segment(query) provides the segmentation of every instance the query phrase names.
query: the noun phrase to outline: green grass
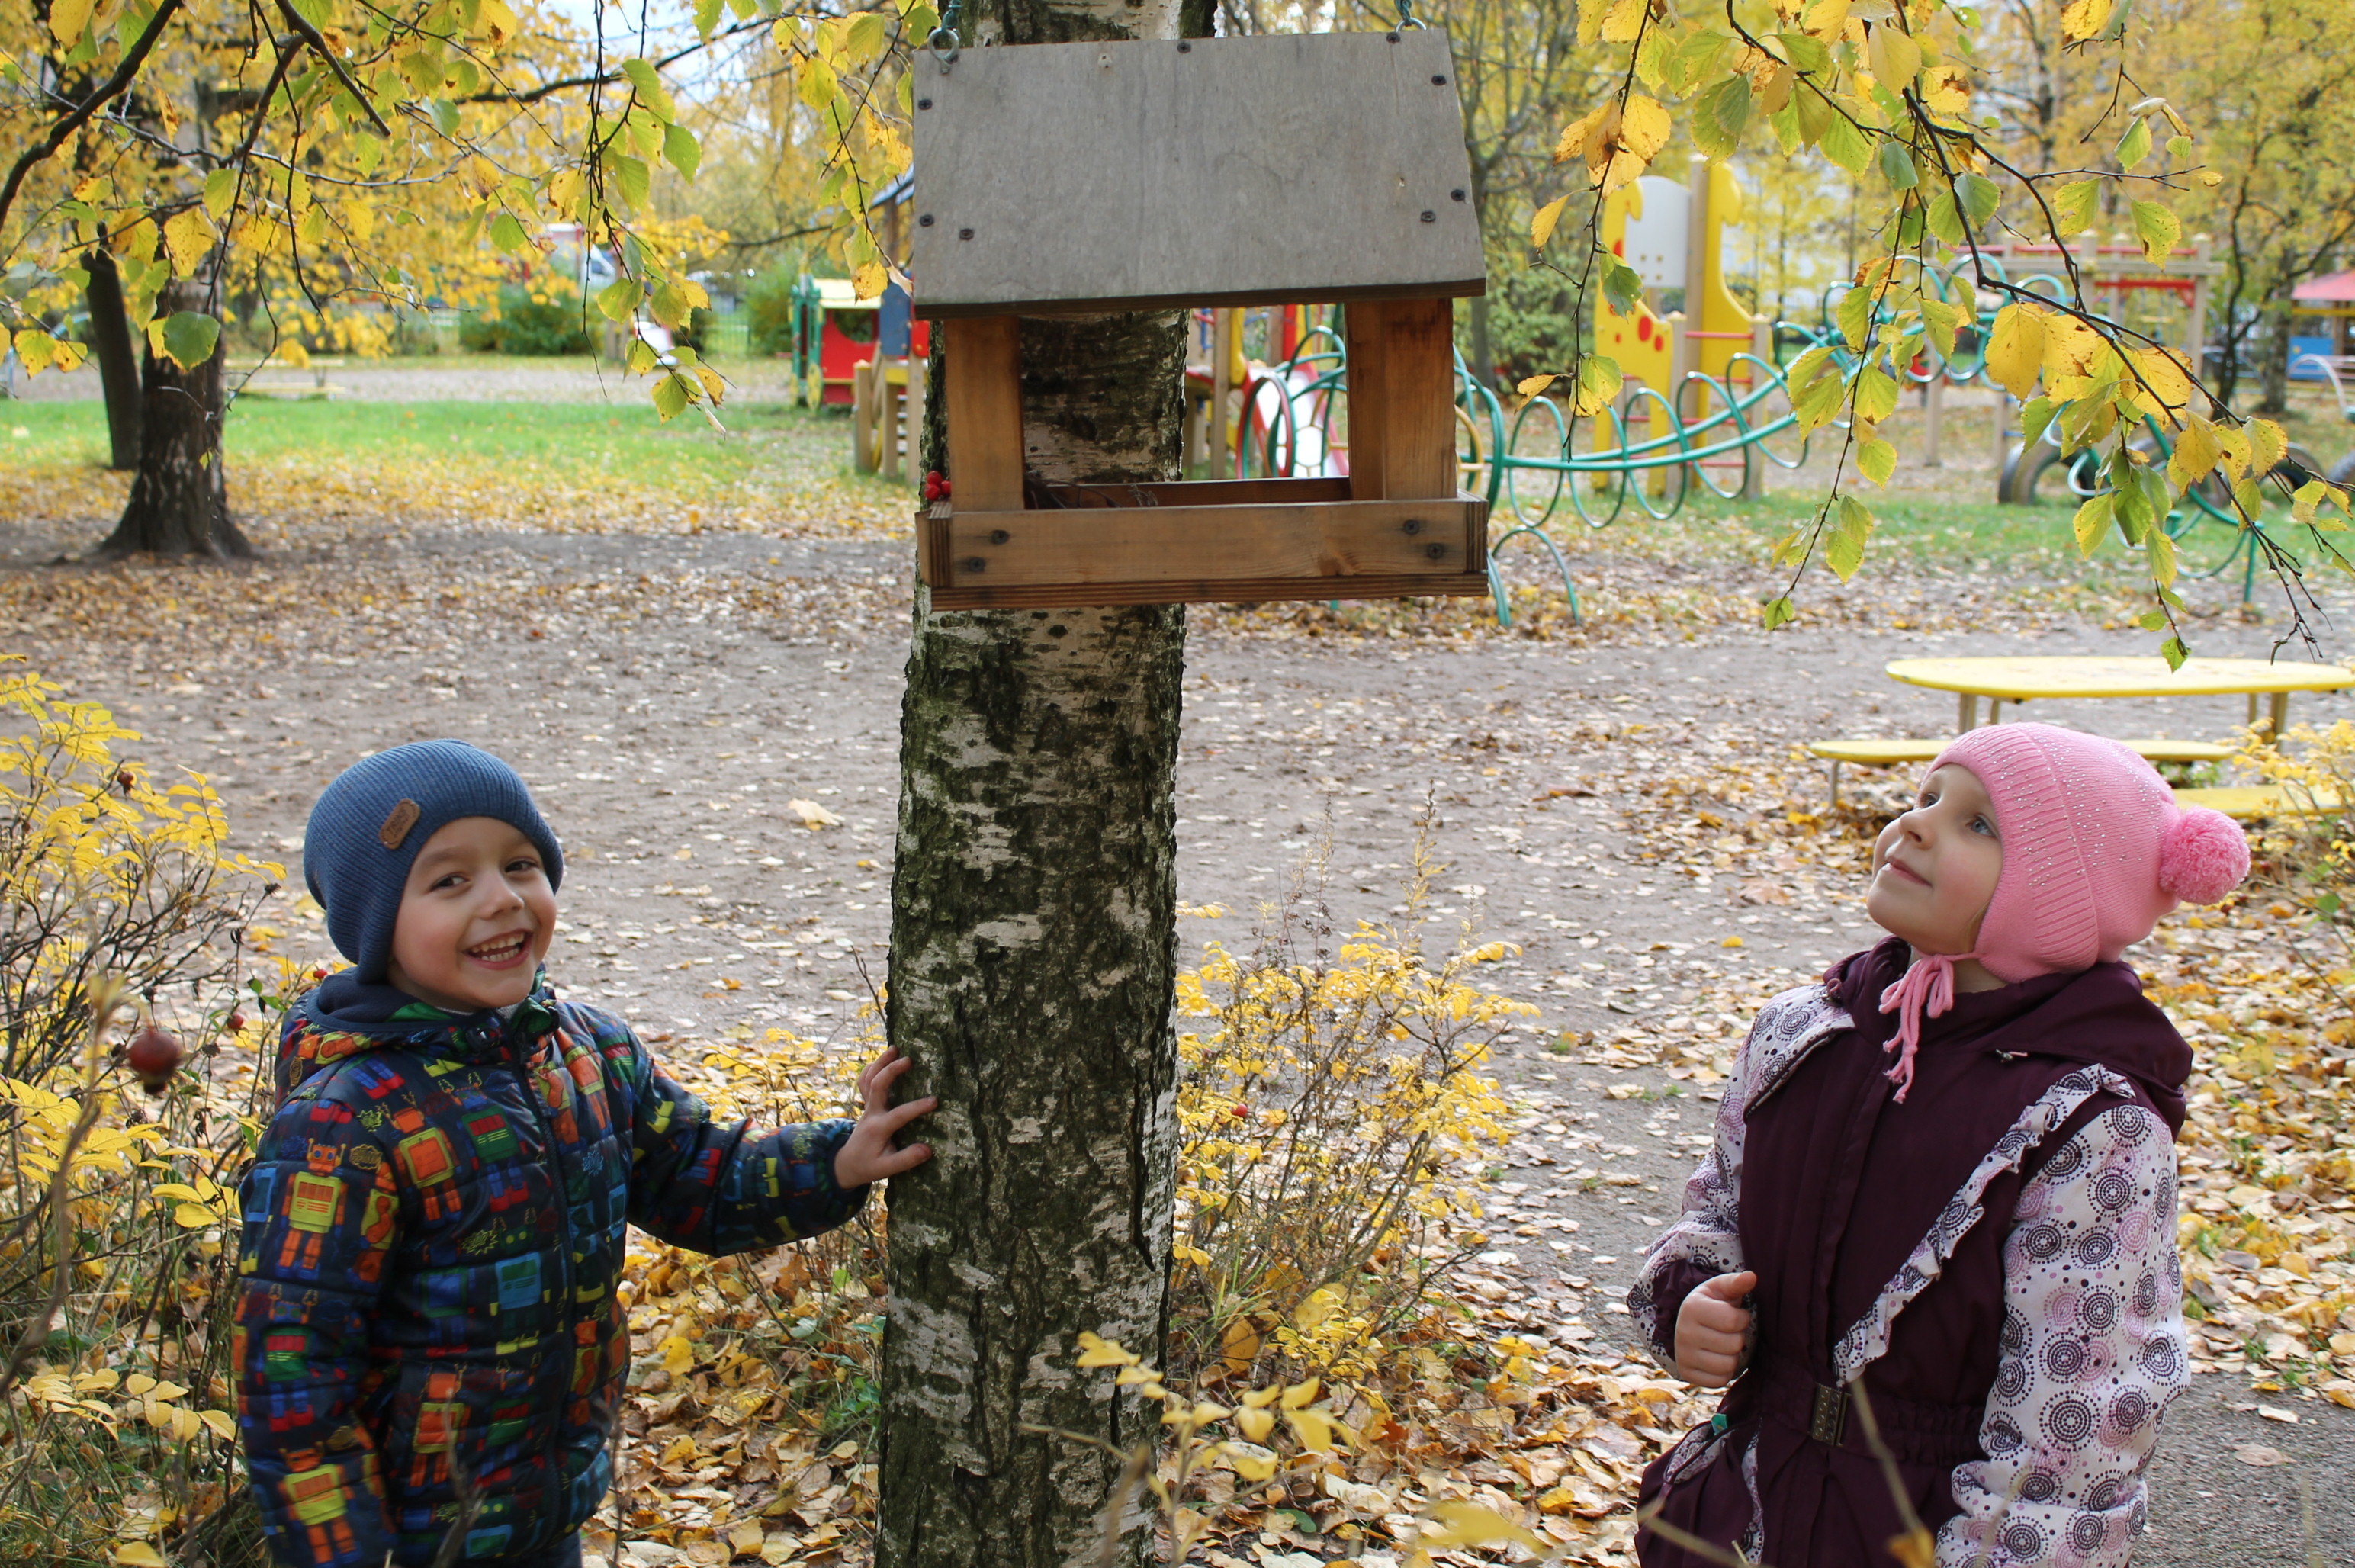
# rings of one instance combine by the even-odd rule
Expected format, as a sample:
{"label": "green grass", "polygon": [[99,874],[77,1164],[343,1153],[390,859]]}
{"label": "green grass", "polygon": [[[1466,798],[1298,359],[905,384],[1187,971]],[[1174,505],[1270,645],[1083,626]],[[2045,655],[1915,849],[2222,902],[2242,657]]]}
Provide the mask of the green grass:
{"label": "green grass", "polygon": [[[224,436],[229,458],[278,458],[324,452],[372,455],[394,463],[468,458],[501,464],[553,462],[625,473],[642,484],[694,487],[728,484],[747,477],[776,444],[837,447],[847,461],[849,436],[847,420],[777,403],[728,404],[719,411],[724,433],[692,411],[665,424],[652,408],[620,388],[612,405],[464,401],[406,403],[244,400],[232,409]],[[0,444],[0,461],[20,465],[103,464],[109,450],[102,407],[94,401],[14,403],[5,413],[8,439]]]}

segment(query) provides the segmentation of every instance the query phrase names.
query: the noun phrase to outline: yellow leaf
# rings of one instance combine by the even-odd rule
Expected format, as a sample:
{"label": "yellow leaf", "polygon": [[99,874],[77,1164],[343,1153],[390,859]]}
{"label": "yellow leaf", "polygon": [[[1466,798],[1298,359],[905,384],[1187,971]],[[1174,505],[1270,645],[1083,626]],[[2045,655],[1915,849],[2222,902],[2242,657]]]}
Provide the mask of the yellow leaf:
{"label": "yellow leaf", "polygon": [[1452,1501],[1434,1504],[1431,1512],[1439,1528],[1426,1528],[1417,1538],[1416,1544],[1425,1549],[1467,1547],[1510,1541],[1541,1552],[1550,1551],[1551,1546],[1518,1523],[1490,1509],[1471,1503]]}
{"label": "yellow leaf", "polygon": [[1532,249],[1542,250],[1550,241],[1569,199],[1566,195],[1547,204],[1539,209],[1532,221],[1530,235]]}
{"label": "yellow leaf", "polygon": [[2258,478],[2267,475],[2281,460],[2286,449],[2286,438],[2282,427],[2271,420],[2258,419],[2249,421],[2246,427],[2251,451],[2250,473]]}
{"label": "yellow leaf", "polygon": [[856,296],[862,300],[879,297],[882,294],[889,282],[888,270],[878,261],[860,267],[854,272],[853,284]]}
{"label": "yellow leaf", "polygon": [[236,1424],[233,1417],[227,1412],[216,1409],[200,1412],[202,1423],[218,1437],[226,1442],[235,1442],[237,1435]]}
{"label": "yellow leaf", "polygon": [[685,1374],[694,1366],[696,1359],[690,1342],[683,1336],[676,1333],[665,1338],[660,1346],[662,1365],[666,1371],[675,1377]]}
{"label": "yellow leaf", "polygon": [[796,798],[787,801],[786,809],[799,819],[801,825],[814,831],[827,827],[839,825],[841,820],[836,814],[815,802]]}
{"label": "yellow leaf", "polygon": [[1603,23],[1600,36],[1605,43],[1633,43],[1643,27],[1649,7],[1649,0],[1614,0]]}
{"label": "yellow leaf", "polygon": [[175,1207],[174,1219],[176,1225],[188,1229],[205,1229],[218,1222],[219,1215],[212,1209],[200,1204],[184,1203]]}
{"label": "yellow leaf", "polygon": [[1090,1331],[1081,1330],[1076,1338],[1082,1351],[1076,1363],[1082,1368],[1098,1368],[1110,1366],[1131,1367],[1140,1364],[1140,1358],[1115,1343],[1104,1339]]}
{"label": "yellow leaf", "polygon": [[1315,1400],[1321,1385],[1320,1379],[1312,1378],[1303,1382],[1284,1388],[1281,1395],[1281,1403],[1285,1410],[1297,1410],[1304,1408]]}
{"label": "yellow leaf", "polygon": [[176,1406],[172,1408],[172,1430],[175,1440],[183,1443],[191,1441],[206,1429],[206,1424],[197,1412]]}
{"label": "yellow leaf", "polygon": [[732,1552],[741,1555],[760,1553],[765,1542],[765,1533],[758,1520],[745,1520],[735,1524],[729,1531],[728,1541]]}
{"label": "yellow leaf", "polygon": [[2114,0],[2073,0],[2062,9],[2062,23],[2064,41],[2078,41],[2094,37],[2106,26],[2113,9]]}
{"label": "yellow leaf", "polygon": [[190,207],[164,221],[163,240],[176,274],[184,277],[192,275],[211,248],[216,232],[209,219],[201,208]]}
{"label": "yellow leaf", "polygon": [[165,1560],[155,1547],[144,1541],[118,1542],[112,1554],[112,1562],[125,1568],[167,1568]]}
{"label": "yellow leaf", "polygon": [[1236,1428],[1253,1443],[1263,1442],[1274,1426],[1274,1413],[1265,1409],[1244,1408],[1237,1411],[1234,1417]]}
{"label": "yellow leaf", "polygon": [[1220,1445],[1215,1456],[1245,1480],[1255,1483],[1263,1482],[1271,1478],[1276,1469],[1276,1458],[1273,1452],[1255,1444],[1227,1442]]}
{"label": "yellow leaf", "polygon": [[1868,50],[1869,61],[1875,78],[1892,93],[1901,92],[1912,85],[1921,68],[1922,55],[1921,46],[1893,24],[1883,24],[1872,27]]}
{"label": "yellow leaf", "polygon": [[2186,490],[2211,473],[2216,466],[2222,453],[2213,428],[2208,421],[2196,418],[2188,419],[2177,440],[2168,465],[2168,477],[2178,492]]}
{"label": "yellow leaf", "polygon": [[2044,359],[2047,335],[2043,315],[2032,307],[2015,303],[2003,307],[1997,315],[1986,357],[1987,371],[2012,397],[2025,399],[2036,383]]}
{"label": "yellow leaf", "polygon": [[2166,349],[2133,349],[2128,357],[2138,379],[2132,389],[2132,399],[2136,406],[2149,416],[2169,422],[2180,421],[2189,408],[2192,391],[2191,377],[2183,364]]}
{"label": "yellow leaf", "polygon": [[1309,1409],[1287,1410],[1284,1418],[1304,1447],[1322,1452],[1335,1446],[1337,1440],[1345,1431],[1340,1423],[1324,1411]]}
{"label": "yellow leaf", "polygon": [[2130,203],[2130,218],[2135,233],[2144,245],[2147,260],[2154,263],[2165,261],[2171,253],[2181,233],[2181,222],[2174,212],[2158,201],[2135,200]]}
{"label": "yellow leaf", "polygon": [[30,374],[38,374],[57,358],[58,343],[50,335],[37,329],[27,328],[15,334],[14,344],[16,354]]}
{"label": "yellow leaf", "polygon": [[88,28],[95,5],[95,0],[56,0],[49,10],[49,26],[59,43],[69,49],[76,45]]}
{"label": "yellow leaf", "polygon": [[125,1380],[123,1386],[125,1393],[132,1396],[140,1396],[157,1387],[156,1380],[144,1373],[133,1373]]}
{"label": "yellow leaf", "polygon": [[1522,379],[1517,385],[1517,392],[1523,397],[1532,397],[1545,390],[1557,378],[1554,373],[1541,373]]}
{"label": "yellow leaf", "polygon": [[1642,93],[1631,93],[1625,105],[1620,128],[1620,143],[1623,147],[1647,162],[1665,145],[1672,132],[1672,123],[1667,110],[1655,100]]}
{"label": "yellow leaf", "polygon": [[1553,161],[1558,164],[1585,154],[1589,142],[1610,117],[1615,113],[1615,105],[1606,102],[1570,123],[1561,133],[1553,154]]}

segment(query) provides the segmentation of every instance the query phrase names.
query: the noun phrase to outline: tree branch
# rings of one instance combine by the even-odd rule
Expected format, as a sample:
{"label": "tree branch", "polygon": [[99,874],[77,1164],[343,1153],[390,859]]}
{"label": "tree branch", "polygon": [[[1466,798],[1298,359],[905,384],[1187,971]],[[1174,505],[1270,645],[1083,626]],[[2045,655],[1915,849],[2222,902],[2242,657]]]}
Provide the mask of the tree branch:
{"label": "tree branch", "polygon": [[0,190],[0,224],[4,224],[23,184],[32,169],[53,155],[60,145],[108,102],[122,95],[133,83],[171,18],[180,10],[184,0],[163,0],[146,28],[126,54],[113,75],[69,115],[56,123],[44,140],[20,155]]}
{"label": "tree branch", "polygon": [[[293,27],[335,76],[367,115],[378,135],[389,139],[391,134],[389,128],[315,27],[299,13],[288,0],[278,0],[278,9]],[[261,112],[267,112],[266,100]]]}

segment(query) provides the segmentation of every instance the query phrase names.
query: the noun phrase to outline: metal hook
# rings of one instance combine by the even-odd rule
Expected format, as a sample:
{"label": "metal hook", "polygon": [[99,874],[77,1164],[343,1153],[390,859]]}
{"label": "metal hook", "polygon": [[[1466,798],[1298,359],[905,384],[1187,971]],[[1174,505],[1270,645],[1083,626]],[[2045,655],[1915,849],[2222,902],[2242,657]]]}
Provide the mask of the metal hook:
{"label": "metal hook", "polygon": [[955,27],[963,6],[954,0],[943,11],[941,22],[927,37],[927,45],[938,63],[941,73],[947,76],[959,55],[961,40]]}
{"label": "metal hook", "polygon": [[1412,14],[1412,0],[1398,0],[1398,8],[1401,28],[1424,29],[1428,25]]}

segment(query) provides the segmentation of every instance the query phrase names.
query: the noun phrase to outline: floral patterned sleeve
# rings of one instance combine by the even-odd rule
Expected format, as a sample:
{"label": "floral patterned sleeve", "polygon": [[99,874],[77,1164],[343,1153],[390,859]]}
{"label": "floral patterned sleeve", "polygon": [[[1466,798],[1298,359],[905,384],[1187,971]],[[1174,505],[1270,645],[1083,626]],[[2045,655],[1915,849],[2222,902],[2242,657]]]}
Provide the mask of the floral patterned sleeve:
{"label": "floral patterned sleeve", "polygon": [[1747,1110],[1773,1090],[1818,1040],[1850,1023],[1819,985],[1783,992],[1764,1007],[1734,1060],[1715,1121],[1711,1147],[1686,1184],[1680,1218],[1654,1243],[1626,1300],[1631,1315],[1648,1340],[1661,1367],[1673,1371],[1675,1322],[1687,1296],[1702,1282],[1744,1268],[1740,1235],[1739,1196]]}
{"label": "floral patterned sleeve", "polygon": [[2181,1283],[2176,1246],[2176,1163],[2169,1129],[2151,1111],[2131,1104],[2110,1109],[2086,1125],[2023,1189],[2005,1245],[2006,1309],[2001,1360],[1980,1428],[1985,1458],[1955,1468],[1951,1488],[1961,1511],[1940,1530],[1936,1560],[1943,1568],[2019,1568],[2048,1563],[2080,1568],[2124,1568],[2147,1517],[2145,1471],[2163,1410],[2188,1381],[2188,1346],[2179,1309]]}

